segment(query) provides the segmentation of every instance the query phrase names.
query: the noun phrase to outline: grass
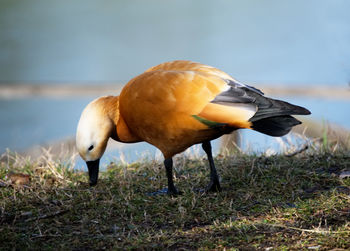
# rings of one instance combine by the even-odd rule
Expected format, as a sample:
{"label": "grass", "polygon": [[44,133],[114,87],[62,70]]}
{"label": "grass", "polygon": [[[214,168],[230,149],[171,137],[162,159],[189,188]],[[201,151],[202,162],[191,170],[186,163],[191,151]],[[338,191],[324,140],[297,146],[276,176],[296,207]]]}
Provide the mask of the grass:
{"label": "grass", "polygon": [[[244,250],[311,250],[350,249],[350,179],[340,179],[339,174],[350,168],[350,154],[346,152],[312,151],[307,150],[292,157],[282,155],[269,157],[240,154],[233,156],[218,155],[215,159],[218,171],[222,179],[223,192],[219,193],[202,194],[194,192],[194,188],[206,187],[209,170],[206,159],[187,159],[180,157],[175,160],[176,185],[184,194],[175,198],[164,195],[150,196],[146,194],[162,188],[167,184],[164,169],[161,163],[148,161],[130,164],[110,164],[108,170],[100,174],[99,184],[92,189],[87,186],[87,173],[75,171],[65,164],[50,160],[40,161],[32,161],[15,156],[1,163],[0,170],[0,249],[35,250],[90,250],[113,249],[197,249],[204,250],[221,249]],[[17,185],[13,173],[27,174],[28,179]]]}

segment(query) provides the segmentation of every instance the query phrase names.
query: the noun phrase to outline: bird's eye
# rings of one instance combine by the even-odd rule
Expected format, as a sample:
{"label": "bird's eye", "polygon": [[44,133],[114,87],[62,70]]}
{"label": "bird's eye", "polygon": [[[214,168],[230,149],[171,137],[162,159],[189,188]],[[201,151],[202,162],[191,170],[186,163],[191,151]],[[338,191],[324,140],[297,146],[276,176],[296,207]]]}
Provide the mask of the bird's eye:
{"label": "bird's eye", "polygon": [[89,151],[93,150],[94,146],[92,145],[88,148],[88,152]]}

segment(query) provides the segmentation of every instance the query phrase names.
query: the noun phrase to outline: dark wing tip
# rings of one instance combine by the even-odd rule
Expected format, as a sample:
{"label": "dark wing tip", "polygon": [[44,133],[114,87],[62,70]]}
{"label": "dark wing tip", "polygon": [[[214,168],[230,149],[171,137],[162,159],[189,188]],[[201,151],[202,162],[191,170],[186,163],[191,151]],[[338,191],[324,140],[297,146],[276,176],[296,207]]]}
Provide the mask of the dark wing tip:
{"label": "dark wing tip", "polygon": [[305,115],[310,115],[311,113],[308,109],[304,108],[306,111]]}
{"label": "dark wing tip", "polygon": [[295,106],[298,108],[294,110],[293,113],[295,115],[309,115],[312,113],[307,109],[306,108],[299,106]]}

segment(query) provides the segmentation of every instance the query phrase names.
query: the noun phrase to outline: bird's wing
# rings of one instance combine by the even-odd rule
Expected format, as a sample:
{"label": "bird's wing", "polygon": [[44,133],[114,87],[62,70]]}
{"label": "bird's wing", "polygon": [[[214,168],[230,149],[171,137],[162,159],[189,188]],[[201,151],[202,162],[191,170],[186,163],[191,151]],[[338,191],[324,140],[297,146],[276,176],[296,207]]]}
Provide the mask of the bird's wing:
{"label": "bird's wing", "polygon": [[[248,120],[251,122],[275,116],[293,115],[306,115],[311,113],[307,109],[282,101],[265,97],[263,92],[256,88],[239,82],[226,73],[216,68],[206,65],[189,61],[178,60],[161,64],[153,67],[147,70],[146,73],[155,72],[169,72],[169,71],[181,73],[188,72],[192,72],[206,80],[208,85],[213,85],[220,86],[220,91],[212,91],[210,97],[214,99],[209,100],[210,104],[206,105],[203,109],[200,115],[211,120],[232,124],[232,119],[240,118],[241,121]],[[245,123],[245,128],[247,128],[247,123]],[[222,84],[224,80],[225,84]]]}

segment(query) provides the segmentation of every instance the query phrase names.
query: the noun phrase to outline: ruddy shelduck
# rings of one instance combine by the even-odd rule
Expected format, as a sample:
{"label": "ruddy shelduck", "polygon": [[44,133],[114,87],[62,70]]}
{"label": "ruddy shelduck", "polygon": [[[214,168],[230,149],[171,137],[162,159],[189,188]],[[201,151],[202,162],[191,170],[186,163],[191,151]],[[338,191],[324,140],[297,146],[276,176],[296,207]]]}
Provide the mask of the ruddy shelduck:
{"label": "ruddy shelduck", "polygon": [[120,142],[131,143],[145,141],[157,147],[164,155],[164,163],[168,180],[168,194],[175,195],[179,193],[173,182],[173,164],[172,157],[195,144],[201,143],[208,157],[210,169],[210,182],[206,189],[208,191],[221,191],[220,182],[213,160],[210,141],[238,129],[252,129],[271,136],[282,136],[288,133],[292,127],[302,123],[290,115],[307,115],[311,113],[306,109],[286,102],[265,97],[263,92],[251,86],[240,83],[224,72],[213,67],[189,61],[171,61],[151,68],[129,81],[118,96],[105,96],[92,101],[83,111],[77,128],[76,143],[78,151],[87,164],[91,186],[98,184],[99,161],[105,150],[109,137]]}

